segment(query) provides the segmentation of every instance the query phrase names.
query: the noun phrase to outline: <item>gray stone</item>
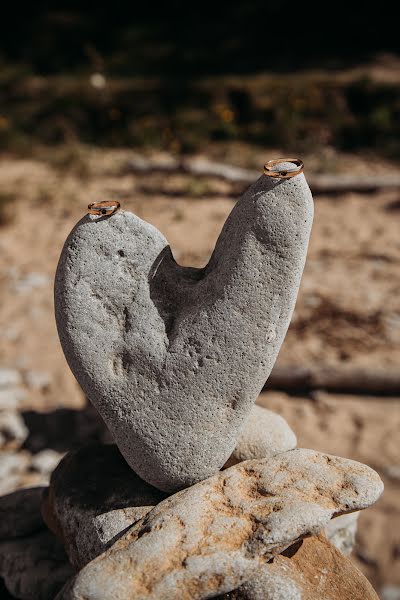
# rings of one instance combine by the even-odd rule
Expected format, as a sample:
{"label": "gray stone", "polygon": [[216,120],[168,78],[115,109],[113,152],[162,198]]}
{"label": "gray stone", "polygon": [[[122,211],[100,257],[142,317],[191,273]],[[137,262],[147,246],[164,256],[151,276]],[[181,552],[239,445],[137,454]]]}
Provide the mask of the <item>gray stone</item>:
{"label": "gray stone", "polygon": [[40,509],[43,492],[45,488],[41,486],[19,490],[1,497],[0,498],[0,539],[6,539],[29,535],[45,527],[41,514]]}
{"label": "gray stone", "polygon": [[156,505],[165,498],[165,494],[143,481],[131,470],[115,445],[91,444],[77,451],[68,453],[53,473],[48,494],[43,505],[43,516],[48,526],[63,542],[71,563],[79,569],[107,549],[129,527],[138,521]]}
{"label": "gray stone", "polygon": [[329,540],[345,555],[350,555],[354,547],[359,513],[357,512],[342,515],[331,520],[326,527],[326,534]]}
{"label": "gray stone", "polygon": [[113,597],[122,600],[153,600],[164,598],[171,600],[200,599],[231,591],[257,575],[261,566],[298,540],[322,530],[333,516],[368,506],[378,498],[384,487],[377,473],[368,467],[357,462],[320,453],[310,450],[299,449],[283,453],[272,458],[242,462],[164,500],[128,531],[108,550],[83,568],[74,580],[70,581],[60,594],[57,600],[108,600]]}
{"label": "gray stone", "polygon": [[0,449],[8,446],[17,447],[21,446],[27,437],[29,432],[20,414],[13,411],[0,411]]}
{"label": "gray stone", "polygon": [[53,600],[58,591],[73,574],[73,570],[69,564],[63,548],[56,538],[49,531],[45,530],[34,535],[9,541],[0,542],[0,575],[4,580],[6,587],[12,595],[21,600]]}
{"label": "gray stone", "polygon": [[56,317],[60,339],[68,362],[83,390],[100,412],[125,458],[138,475],[162,490],[171,491],[188,486],[211,475],[221,468],[234,450],[244,422],[272,368],[290,322],[305,261],[313,213],[312,196],[302,174],[285,181],[262,176],[240,199],[227,219],[208,265],[201,269],[181,267],[175,261],[167,241],[158,230],[129,212],[119,211],[110,217],[85,216],[75,227],[66,241],[58,266],[55,285]]}
{"label": "gray stone", "polygon": [[283,417],[261,406],[255,405],[251,410],[234,451],[231,456],[228,462],[229,466],[245,460],[260,458],[266,458],[295,448],[297,443],[296,436]]}

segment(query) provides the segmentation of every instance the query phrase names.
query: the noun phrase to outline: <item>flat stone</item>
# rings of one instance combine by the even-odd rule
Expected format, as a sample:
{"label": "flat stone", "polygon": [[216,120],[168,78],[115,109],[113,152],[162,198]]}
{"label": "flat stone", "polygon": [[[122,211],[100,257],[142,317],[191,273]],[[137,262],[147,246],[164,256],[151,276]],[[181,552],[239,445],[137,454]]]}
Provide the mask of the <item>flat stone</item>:
{"label": "flat stone", "polygon": [[354,547],[358,521],[359,512],[354,512],[348,514],[342,515],[330,521],[327,526],[325,532],[329,540],[345,555],[350,555]]}
{"label": "flat stone", "polygon": [[55,537],[47,529],[34,535],[13,540],[0,542],[0,575],[3,579],[7,589],[12,595],[21,600],[53,600],[58,591],[73,574],[73,570],[69,564],[62,546]]}
{"label": "flat stone", "polygon": [[302,541],[298,549],[294,549],[292,554],[278,555],[273,561],[260,568],[255,577],[233,592],[218,597],[218,600],[379,600],[377,595],[368,581],[349,559],[344,556],[323,536],[314,536]]}
{"label": "flat stone", "polygon": [[229,466],[245,460],[260,458],[267,458],[275,455],[295,448],[297,443],[296,436],[283,417],[261,406],[253,406],[237,444],[228,462]]}
{"label": "flat stone", "polygon": [[1,497],[0,498],[0,539],[6,539],[29,535],[45,527],[40,510],[43,492],[46,488],[41,486],[19,490]]}
{"label": "flat stone", "polygon": [[68,453],[52,474],[49,491],[43,503],[43,516],[48,526],[62,541],[72,564],[79,569],[107,549],[129,527],[138,521],[157,504],[165,498],[165,494],[140,479],[130,468],[115,445],[91,444],[77,451]]}
{"label": "flat stone", "polygon": [[121,600],[155,600],[161,598],[172,600],[196,600],[231,591],[257,575],[261,566],[300,539],[322,530],[333,516],[368,506],[378,498],[384,487],[377,473],[368,467],[357,462],[320,453],[310,450],[299,449],[284,453],[272,458],[242,462],[164,500],[128,531],[108,550],[83,568],[74,580],[70,581],[59,595],[57,600],[107,600],[112,597]]}
{"label": "flat stone", "polygon": [[272,368],[287,330],[294,307],[305,261],[313,214],[312,198],[304,174],[286,180],[278,180],[263,176],[249,188],[233,209],[224,226],[208,265],[201,269],[182,267],[175,262],[167,241],[159,231],[133,214],[122,210],[109,217],[85,216],[75,227],[66,241],[58,266],[55,285],[55,306],[59,336],[68,362],[83,390],[100,412],[127,462],[141,478],[165,491],[181,489],[212,475],[222,467],[234,450],[244,422]]}

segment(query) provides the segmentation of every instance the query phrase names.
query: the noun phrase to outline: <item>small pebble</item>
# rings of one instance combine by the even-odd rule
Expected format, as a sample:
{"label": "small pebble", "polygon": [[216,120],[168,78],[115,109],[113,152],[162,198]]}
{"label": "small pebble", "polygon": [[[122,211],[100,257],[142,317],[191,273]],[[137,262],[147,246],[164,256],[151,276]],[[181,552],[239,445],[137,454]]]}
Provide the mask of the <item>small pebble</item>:
{"label": "small pebble", "polygon": [[0,448],[8,446],[12,444],[14,447],[22,445],[29,433],[21,416],[18,412],[8,411],[6,412],[0,412]]}
{"label": "small pebble", "polygon": [[33,456],[31,463],[31,468],[43,474],[51,474],[55,468],[56,468],[63,456],[63,454],[50,449],[45,449],[38,453]]}

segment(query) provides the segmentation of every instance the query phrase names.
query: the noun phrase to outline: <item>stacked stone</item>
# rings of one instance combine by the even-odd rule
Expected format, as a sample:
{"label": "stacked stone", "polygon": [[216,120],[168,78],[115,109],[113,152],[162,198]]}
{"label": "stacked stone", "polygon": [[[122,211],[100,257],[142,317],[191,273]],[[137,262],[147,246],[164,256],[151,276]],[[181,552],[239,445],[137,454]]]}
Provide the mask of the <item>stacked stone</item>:
{"label": "stacked stone", "polygon": [[[331,522],[370,506],[382,492],[382,481],[371,468],[356,462],[297,447],[295,434],[279,415],[253,405],[272,368],[289,325],[305,260],[312,219],[312,198],[303,174],[284,181],[262,176],[244,195],[230,214],[208,265],[203,269],[182,268],[176,264],[164,236],[131,213],[120,211],[109,217],[88,216],[78,223],[66,241],[56,276],[56,315],[61,343],[70,366],[83,389],[105,421],[117,445],[90,445],[66,456],[54,472],[40,503],[47,529],[35,534],[31,526],[18,533],[14,558],[7,559],[7,548],[0,550],[0,570],[10,591],[21,600],[53,598],[58,586],[57,600],[174,600],[224,598],[255,600],[334,599],[365,600],[377,597],[368,582],[324,536],[326,532],[348,552],[352,540],[341,533],[355,527],[353,521],[332,528]],[[25,583],[36,563],[47,564],[49,578],[37,575],[28,593]],[[33,557],[25,568],[24,551],[28,546]],[[36,526],[44,527],[35,503]],[[30,509],[16,511],[29,520]],[[44,541],[35,542],[37,535],[47,536]],[[293,165],[284,163],[281,168],[288,171]]]}

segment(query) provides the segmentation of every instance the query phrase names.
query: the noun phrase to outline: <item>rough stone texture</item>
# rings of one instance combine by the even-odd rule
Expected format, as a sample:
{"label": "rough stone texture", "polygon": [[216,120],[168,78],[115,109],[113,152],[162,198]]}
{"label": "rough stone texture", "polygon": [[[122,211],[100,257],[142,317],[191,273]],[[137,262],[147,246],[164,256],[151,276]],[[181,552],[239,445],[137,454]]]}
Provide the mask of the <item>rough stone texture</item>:
{"label": "rough stone texture", "polygon": [[139,520],[157,504],[165,498],[165,494],[140,479],[130,468],[115,445],[91,444],[77,451],[71,452],[64,458],[52,474],[49,490],[42,507],[43,516],[48,526],[63,542],[72,565],[80,568],[100,554],[116,540],[126,529]]}
{"label": "rough stone texture", "polygon": [[259,458],[266,458],[291,449],[295,448],[297,443],[296,436],[283,417],[261,406],[255,405],[251,410],[234,451],[228,461],[227,467],[245,460]]}
{"label": "rough stone texture", "polygon": [[193,600],[209,597],[235,589],[254,576],[262,565],[299,539],[322,530],[333,516],[368,506],[376,500],[384,488],[379,477],[372,469],[353,461],[323,454],[310,450],[298,449],[267,459],[242,462],[164,500],[135,525],[107,551],[86,566],[59,594],[58,600],[104,600],[115,597],[119,600],[146,599]]}
{"label": "rough stone texture", "polygon": [[11,594],[20,600],[52,600],[64,583],[73,575],[73,571],[67,560],[65,553],[61,545],[50,531],[45,530],[34,535],[13,540],[0,542],[0,576],[4,578],[5,585]]}
{"label": "rough stone texture", "polygon": [[13,538],[30,534],[44,528],[43,520],[41,515],[40,508],[43,492],[46,488],[42,486],[24,489],[0,497],[0,539],[6,539]]}
{"label": "rough stone texture", "polygon": [[358,512],[354,512],[344,515],[343,515],[331,520],[328,524],[325,532],[329,540],[345,555],[350,555],[354,547],[359,514]]}
{"label": "rough stone texture", "polygon": [[126,460],[141,477],[161,489],[170,491],[186,487],[213,474],[224,465],[234,449],[242,426],[273,366],[291,318],[305,261],[313,213],[312,196],[302,174],[285,181],[262,176],[240,199],[227,219],[208,265],[204,269],[184,268],[176,263],[166,240],[157,229],[128,212],[119,211],[110,217],[85,216],[75,227],[66,241],[57,270],[55,288],[56,317],[60,339],[68,362],[83,390],[99,410]]}
{"label": "rough stone texture", "polygon": [[287,553],[277,556],[274,560],[261,568],[255,577],[233,592],[218,597],[218,600],[378,600],[378,596],[362,573],[325,538],[320,536],[303,540],[298,549],[294,549],[293,554]]}

